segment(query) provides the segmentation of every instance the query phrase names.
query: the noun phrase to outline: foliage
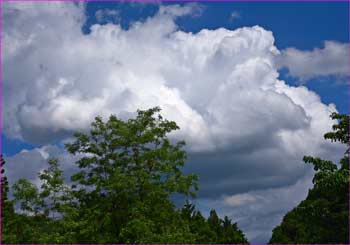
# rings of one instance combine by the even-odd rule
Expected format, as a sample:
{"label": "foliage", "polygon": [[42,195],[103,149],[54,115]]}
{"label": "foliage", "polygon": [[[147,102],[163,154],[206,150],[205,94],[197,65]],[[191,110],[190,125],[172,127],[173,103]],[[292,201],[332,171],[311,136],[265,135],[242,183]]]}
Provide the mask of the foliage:
{"label": "foliage", "polygon": [[208,219],[206,220],[199,211],[195,210],[195,206],[187,201],[181,211],[182,217],[188,221],[191,232],[195,235],[195,243],[223,244],[249,244],[243,233],[237,226],[237,224],[232,222],[226,215],[224,220],[220,219],[215,210],[211,210]]}
{"label": "foliage", "polygon": [[50,212],[53,219],[55,219],[55,214],[61,212],[63,207],[71,198],[71,193],[70,188],[66,185],[64,183],[63,171],[59,167],[59,163],[58,159],[49,159],[48,163],[50,168],[44,170],[39,173],[39,179],[42,181],[40,197],[42,200],[41,205],[43,209],[46,216],[50,216]]}
{"label": "foliage", "polygon": [[282,223],[274,229],[270,243],[331,243],[335,244],[339,243],[348,244],[349,240],[348,234],[349,228],[349,150],[349,116],[332,113],[331,119],[337,119],[338,123],[333,126],[333,131],[325,134],[324,137],[333,142],[340,142],[347,145],[347,148],[343,158],[341,159],[339,168],[333,162],[321,159],[317,157],[305,156],[304,159],[305,163],[313,165],[316,172],[313,179],[314,187],[309,192],[307,198],[285,216]]}
{"label": "foliage", "polygon": [[[67,151],[80,157],[76,163],[80,170],[71,177],[72,185],[66,185],[58,159],[50,159],[48,168],[38,173],[41,184],[40,188],[21,178],[12,188],[15,203],[23,210],[19,213],[12,211],[12,229],[4,229],[3,242],[10,243],[172,243],[247,243],[243,233],[226,217],[224,221],[215,214],[217,218],[215,226],[210,216],[207,221],[195,207],[187,202],[183,209],[178,210],[170,199],[174,194],[187,198],[196,196],[198,176],[192,174],[184,175],[182,171],[186,158],[183,141],[173,142],[168,138],[168,134],[180,128],[175,123],[162,118],[157,107],[144,111],[138,110],[136,118],[125,121],[111,115],[106,123],[98,116],[92,124],[89,133],[76,133],[74,141],[66,145]],[[8,224],[10,219],[5,217]]]}
{"label": "foliage", "polygon": [[1,206],[2,210],[1,211],[2,233],[2,239],[5,243],[8,241],[14,240],[15,236],[13,232],[14,226],[14,218],[15,214],[14,210],[13,201],[8,200],[9,185],[7,177],[5,175],[5,171],[4,167],[5,161],[2,156],[3,155],[0,155],[1,177]]}
{"label": "foliage", "polygon": [[17,183],[13,185],[14,194],[14,198],[15,202],[19,202],[20,203],[20,207],[23,213],[26,214],[37,214],[40,209],[40,200],[38,194],[38,190],[36,186],[28,181],[28,180],[22,178],[20,179],[19,179]]}

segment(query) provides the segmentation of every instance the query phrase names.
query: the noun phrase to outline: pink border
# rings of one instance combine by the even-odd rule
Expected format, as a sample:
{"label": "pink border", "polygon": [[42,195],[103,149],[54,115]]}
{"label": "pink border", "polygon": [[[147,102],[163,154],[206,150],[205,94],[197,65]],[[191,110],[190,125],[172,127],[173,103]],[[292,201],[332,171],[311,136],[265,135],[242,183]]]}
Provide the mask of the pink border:
{"label": "pink border", "polygon": [[[2,117],[2,80],[2,33],[2,6],[3,2],[119,2],[123,0],[121,0],[0,0],[0,154],[3,154],[2,147],[2,134],[3,130]],[[125,0],[123,1],[130,2],[348,2],[348,23],[349,27],[350,27],[350,0],[200,0],[196,1],[192,0],[163,0],[159,1],[153,0]],[[2,184],[0,180],[0,244],[2,240],[2,202]],[[350,63],[350,47],[347,54],[348,59],[348,63]],[[348,97],[348,113],[350,113],[350,100]],[[350,41],[350,28],[349,28],[348,32],[348,41]],[[348,80],[349,90],[350,95],[350,77]],[[2,176],[1,171],[2,167],[0,165],[0,179]],[[78,244],[81,245],[98,245],[96,244]],[[56,244],[45,244],[48,245],[58,245]],[[250,244],[253,245],[263,245],[261,244]],[[61,244],[64,245],[73,245],[71,244]],[[350,205],[349,207],[349,214],[350,212]],[[33,244],[26,244],[29,245],[35,245]],[[104,244],[107,245],[113,245],[111,244]],[[350,189],[350,182],[349,187]],[[349,163],[350,166],[350,160]],[[349,236],[350,239],[350,233]]]}
{"label": "pink border", "polygon": [[[2,135],[3,137],[2,131],[3,133],[2,116],[2,4],[3,4],[1,0],[0,5],[0,152],[1,156],[3,152],[2,143]],[[2,242],[2,180],[2,176],[1,169],[2,171],[2,166],[0,166],[0,245]]]}
{"label": "pink border", "polygon": [[[349,68],[348,79],[348,85],[349,87],[348,92],[347,103],[348,107],[348,111],[347,112],[349,116],[350,112],[350,101],[349,97],[350,93],[350,67],[347,68]],[[348,2],[348,42],[350,42],[350,2]],[[348,45],[347,56],[347,60],[349,66],[350,63],[350,46]],[[350,225],[350,215],[349,217],[350,209],[350,205],[348,207],[349,211],[348,216],[348,225]],[[349,181],[348,190],[350,190],[350,183]],[[348,166],[350,166],[350,160],[349,158]],[[350,231],[348,230],[349,232],[349,241],[350,239]],[[350,203],[350,200],[348,200],[349,202]],[[350,134],[350,132],[347,133]],[[350,229],[349,227],[347,228]]]}
{"label": "pink border", "polygon": [[[161,1],[153,0],[124,0],[125,3],[126,2],[178,2],[327,2],[331,3],[332,2],[350,2],[350,0],[197,0],[199,1],[193,0],[159,0]],[[123,1],[123,0],[0,0],[2,2],[118,2]]]}

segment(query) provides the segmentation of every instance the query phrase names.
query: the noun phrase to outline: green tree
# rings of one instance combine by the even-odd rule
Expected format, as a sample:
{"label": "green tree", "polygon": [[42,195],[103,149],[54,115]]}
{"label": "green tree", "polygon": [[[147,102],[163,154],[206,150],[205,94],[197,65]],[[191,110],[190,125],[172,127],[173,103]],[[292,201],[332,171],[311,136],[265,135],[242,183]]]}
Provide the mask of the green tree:
{"label": "green tree", "polygon": [[232,224],[232,220],[225,216],[223,220],[219,217],[214,209],[211,210],[209,216],[207,220],[203,217],[201,213],[195,209],[195,205],[191,204],[191,203],[187,201],[181,211],[181,214],[184,219],[188,221],[191,233],[194,235],[195,243],[201,243],[224,244],[247,244],[248,242],[244,235],[242,231],[238,229],[237,223]]}
{"label": "green tree", "polygon": [[9,200],[8,197],[9,187],[9,183],[7,178],[5,175],[5,171],[4,167],[5,161],[2,156],[3,155],[0,155],[1,177],[1,211],[2,233],[2,243],[10,243],[10,242],[15,240],[16,236],[14,230],[15,232],[15,215],[13,201]]}
{"label": "green tree", "polygon": [[214,209],[213,208],[210,212],[209,216],[207,221],[210,227],[214,232],[215,230],[216,236],[216,241],[222,234],[222,228],[221,230],[222,221],[219,217]]}
{"label": "green tree", "polygon": [[244,235],[242,231],[238,228],[237,223],[232,224],[232,220],[226,216],[225,215],[224,220],[220,219],[215,210],[212,209],[208,218],[208,223],[212,230],[216,233],[215,237],[216,239],[214,243],[223,244],[236,244],[234,243],[243,244],[247,244],[248,242]]}
{"label": "green tree", "polygon": [[14,202],[19,205],[22,213],[16,213],[13,218],[13,227],[15,235],[14,237],[11,237],[10,243],[40,243],[40,236],[41,232],[38,228],[38,224],[42,223],[42,218],[41,211],[42,203],[39,194],[38,188],[33,184],[28,181],[28,180],[21,178],[12,186],[14,199]]}
{"label": "green tree", "polygon": [[48,169],[46,169],[39,173],[39,177],[42,183],[41,188],[40,197],[42,200],[43,205],[45,209],[45,213],[49,214],[51,211],[52,218],[55,219],[55,214],[61,212],[62,205],[67,202],[70,198],[70,188],[66,185],[64,183],[63,171],[59,167],[59,163],[58,159],[49,159],[48,163],[49,165]]}
{"label": "green tree", "polygon": [[[62,170],[60,170],[58,160],[54,159],[50,159],[48,162],[50,167],[37,174],[42,182],[40,190],[34,185],[25,179],[19,179],[12,187],[14,199],[15,203],[19,205],[22,213],[14,213],[11,218],[11,220],[6,219],[11,225],[11,231],[2,234],[7,238],[7,243],[63,243],[65,242],[72,243],[76,240],[70,238],[68,233],[65,229],[67,226],[67,220],[62,219],[63,211],[63,206],[61,203],[69,198],[66,191],[66,185],[63,184]],[[53,214],[49,218],[49,212],[56,213],[61,217],[57,217]]]}
{"label": "green tree", "polygon": [[181,215],[182,217],[189,225],[190,230],[192,234],[194,234],[195,243],[216,243],[216,232],[212,230],[207,221],[202,215],[200,212],[195,209],[195,205],[194,205],[187,200],[184,206],[181,210]]}
{"label": "green tree", "polygon": [[[6,178],[5,173],[4,164],[6,163],[2,155],[0,155],[0,159],[1,175],[1,198],[3,210],[7,210],[5,209],[8,208],[8,199],[9,185],[7,177]],[[4,212],[1,213],[4,214]]]}
{"label": "green tree", "polygon": [[18,202],[23,213],[28,215],[33,213],[36,214],[39,212],[41,203],[39,197],[38,188],[27,180],[23,178],[21,178],[14,184],[12,188],[13,188],[14,192],[13,194],[15,202]]}
{"label": "green tree", "polygon": [[[77,141],[66,145],[68,151],[74,154],[82,153],[86,155],[77,162],[81,170],[71,177],[80,187],[75,192],[75,196],[79,200],[81,213],[93,226],[81,236],[82,242],[87,241],[91,242],[91,234],[96,234],[96,238],[111,242],[135,242],[127,239],[124,234],[132,234],[138,240],[139,231],[145,227],[152,229],[152,222],[156,223],[153,227],[167,227],[164,223],[170,223],[171,217],[164,217],[165,214],[171,214],[170,210],[175,208],[169,200],[170,195],[177,193],[194,196],[197,188],[197,175],[183,175],[181,169],[184,165],[186,157],[183,141],[172,144],[167,135],[173,131],[179,129],[175,122],[166,120],[157,112],[161,110],[157,107],[144,111],[139,110],[135,119],[130,119],[125,122],[112,115],[106,123],[98,116],[93,124],[89,134],[79,133],[75,135]],[[122,237],[118,236],[122,231]]]}
{"label": "green tree", "polygon": [[316,173],[313,179],[314,187],[309,192],[307,198],[285,216],[282,223],[274,229],[270,243],[338,243],[349,244],[349,239],[348,235],[349,227],[349,134],[349,116],[332,113],[331,118],[339,121],[332,127],[333,131],[325,134],[324,137],[333,142],[341,142],[347,146],[344,156],[340,161],[340,167],[330,161],[321,159],[317,157],[307,156],[303,157],[306,164],[313,164]]}

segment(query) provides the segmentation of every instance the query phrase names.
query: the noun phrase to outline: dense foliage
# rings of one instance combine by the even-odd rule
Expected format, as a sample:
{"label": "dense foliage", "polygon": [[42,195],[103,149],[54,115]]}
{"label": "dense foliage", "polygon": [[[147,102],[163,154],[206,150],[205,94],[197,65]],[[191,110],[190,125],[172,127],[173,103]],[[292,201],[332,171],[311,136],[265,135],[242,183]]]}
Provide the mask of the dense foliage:
{"label": "dense foliage", "polygon": [[52,159],[48,161],[48,168],[38,174],[41,181],[40,188],[24,179],[18,180],[12,187],[14,200],[10,201],[6,197],[9,189],[6,177],[2,177],[2,218],[3,226],[2,243],[148,243],[247,243],[246,239],[235,223],[226,217],[222,221],[213,209],[208,219],[204,218],[191,203],[187,202],[182,209],[177,209],[170,199],[174,194],[182,196],[186,200],[190,197],[194,197],[197,189],[197,175],[184,175],[181,170],[185,163],[186,154],[183,148],[184,142],[171,143],[167,135],[178,128],[175,122],[163,119],[159,112],[159,108],[153,108],[145,111],[138,111],[136,118],[123,121],[112,115],[106,123],[99,116],[94,120],[89,134],[77,133],[74,142],[66,145],[68,151],[81,157],[76,163],[80,170],[71,177],[71,184],[67,185],[58,160]]}
{"label": "dense foliage", "polygon": [[316,157],[307,156],[303,157],[306,164],[313,164],[316,173],[313,180],[314,186],[309,192],[307,198],[285,216],[282,223],[274,229],[270,243],[287,243],[291,244],[304,243],[314,243],[323,244],[327,243],[334,244],[349,244],[349,148],[349,116],[334,113],[330,116],[339,122],[333,126],[333,131],[325,134],[324,137],[334,142],[340,142],[347,145],[347,148],[343,158],[340,161],[340,167],[330,161],[320,159]]}

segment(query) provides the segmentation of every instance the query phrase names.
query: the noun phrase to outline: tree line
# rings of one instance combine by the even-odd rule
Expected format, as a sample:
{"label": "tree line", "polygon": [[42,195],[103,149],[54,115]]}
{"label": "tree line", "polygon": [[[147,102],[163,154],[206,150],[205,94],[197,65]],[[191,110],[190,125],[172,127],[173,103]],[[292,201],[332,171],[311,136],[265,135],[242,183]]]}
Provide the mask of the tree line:
{"label": "tree line", "polygon": [[[235,222],[225,216],[222,220],[213,208],[208,218],[204,217],[189,200],[195,199],[198,188],[198,176],[194,174],[185,175],[182,171],[186,160],[185,141],[173,142],[168,138],[169,133],[179,129],[175,122],[164,119],[160,114],[160,108],[156,107],[148,110],[137,110],[137,117],[127,120],[121,120],[112,114],[105,123],[101,117],[96,117],[88,133],[76,133],[74,141],[65,145],[68,152],[80,157],[76,163],[80,170],[71,176],[70,181],[66,181],[58,159],[49,159],[47,168],[38,174],[41,186],[37,186],[25,179],[20,179],[10,187],[3,167],[1,180],[2,202],[2,243],[10,244],[31,243],[197,243],[228,244],[247,244],[248,240]],[[315,186],[309,192],[307,198],[285,216],[281,224],[274,229],[270,243],[349,243],[348,233],[349,221],[349,147],[347,149],[339,167],[332,162],[309,156],[304,157],[305,162],[313,165],[316,172],[313,181]],[[331,132],[326,134],[325,138],[349,145],[349,116],[334,113],[330,116],[338,121]],[[181,208],[176,207],[170,198],[175,195],[185,203]],[[1,167],[6,163],[1,157]],[[13,199],[8,196],[11,188]]]}

